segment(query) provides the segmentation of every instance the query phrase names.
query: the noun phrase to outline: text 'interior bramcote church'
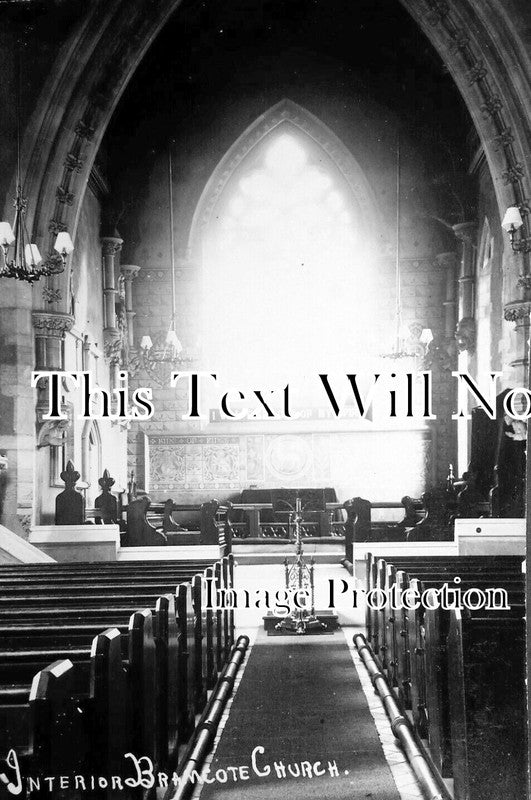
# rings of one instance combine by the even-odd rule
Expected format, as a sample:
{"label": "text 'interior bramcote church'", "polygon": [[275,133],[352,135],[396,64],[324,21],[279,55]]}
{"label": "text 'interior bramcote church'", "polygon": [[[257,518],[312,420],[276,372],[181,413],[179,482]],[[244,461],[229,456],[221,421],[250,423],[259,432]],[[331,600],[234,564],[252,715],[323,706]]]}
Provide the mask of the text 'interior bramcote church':
{"label": "text 'interior bramcote church'", "polygon": [[523,800],[530,797],[526,638],[526,558],[531,472],[526,466],[531,412],[531,6],[528,0],[0,0],[0,800],[309,800]]}

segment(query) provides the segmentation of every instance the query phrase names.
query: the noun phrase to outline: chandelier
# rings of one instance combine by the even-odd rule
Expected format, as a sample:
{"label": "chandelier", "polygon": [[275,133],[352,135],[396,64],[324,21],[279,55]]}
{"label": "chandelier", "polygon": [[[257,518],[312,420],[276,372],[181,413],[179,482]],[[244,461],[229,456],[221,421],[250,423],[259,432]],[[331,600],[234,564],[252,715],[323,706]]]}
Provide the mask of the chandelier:
{"label": "chandelier", "polygon": [[173,212],[173,178],[171,146],[170,145],[168,159],[169,228],[170,259],[171,269],[171,315],[168,330],[151,335],[144,335],[141,340],[140,351],[143,366],[150,377],[161,386],[168,386],[171,373],[181,364],[192,361],[191,357],[181,356],[183,348],[176,332],[176,304],[175,271],[174,217]]}
{"label": "chandelier", "polygon": [[0,246],[3,256],[3,263],[0,263],[0,277],[13,278],[27,282],[31,284],[43,277],[63,272],[66,264],[67,255],[73,251],[74,247],[69,233],[65,231],[60,231],[55,239],[54,248],[56,252],[43,259],[36,244],[32,243],[28,233],[25,220],[27,207],[27,200],[22,195],[20,149],[20,52],[18,47],[16,54],[17,96],[16,108],[17,128],[17,152],[16,195],[14,203],[15,212],[13,226],[7,221],[0,221]]}
{"label": "chandelier", "polygon": [[395,339],[391,351],[382,355],[383,358],[389,358],[395,360],[411,358],[425,357],[429,346],[433,339],[432,329],[420,327],[417,322],[408,326],[403,323],[402,312],[401,279],[401,243],[400,239],[401,229],[401,164],[400,137],[398,133],[396,149],[396,214],[395,267],[395,294],[396,298],[395,313]]}

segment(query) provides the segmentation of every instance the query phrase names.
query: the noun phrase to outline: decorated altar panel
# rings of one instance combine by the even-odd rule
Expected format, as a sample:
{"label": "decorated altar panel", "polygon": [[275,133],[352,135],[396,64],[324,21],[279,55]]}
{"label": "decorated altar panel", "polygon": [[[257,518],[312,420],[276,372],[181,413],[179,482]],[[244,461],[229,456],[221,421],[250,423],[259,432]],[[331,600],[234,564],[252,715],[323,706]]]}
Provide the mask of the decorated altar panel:
{"label": "decorated altar panel", "polygon": [[405,494],[418,495],[432,482],[432,434],[425,430],[319,433],[179,436],[175,435],[150,435],[146,437],[145,469],[145,487],[153,498],[202,493],[224,497],[247,487],[335,486],[340,500],[356,495],[375,500],[397,500]]}

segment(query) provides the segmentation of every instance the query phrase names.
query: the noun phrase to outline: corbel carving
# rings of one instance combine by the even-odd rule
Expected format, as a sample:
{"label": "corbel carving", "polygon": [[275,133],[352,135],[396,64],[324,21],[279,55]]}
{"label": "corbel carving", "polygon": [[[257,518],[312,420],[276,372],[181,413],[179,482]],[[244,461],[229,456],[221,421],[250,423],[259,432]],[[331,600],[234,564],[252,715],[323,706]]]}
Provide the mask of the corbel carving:
{"label": "corbel carving", "polygon": [[502,177],[504,181],[505,185],[514,184],[519,184],[523,179],[525,175],[525,171],[523,165],[520,163],[515,163],[510,165],[506,170],[502,172]]}
{"label": "corbel carving", "polygon": [[63,232],[67,230],[67,225],[59,220],[51,219],[48,225],[48,231],[56,237],[59,232]]}
{"label": "corbel carving", "polygon": [[484,79],[487,75],[487,71],[484,65],[483,60],[479,59],[473,66],[470,71],[469,76],[469,80],[470,86]]}
{"label": "corbel carving", "polygon": [[123,336],[119,328],[108,328],[104,330],[104,357],[112,364],[117,365],[121,365],[122,361],[122,355],[124,344]]}
{"label": "corbel carving", "polygon": [[75,128],[75,133],[78,137],[87,141],[88,142],[92,141],[95,131],[94,127],[93,127],[88,124],[83,120],[79,120]]}
{"label": "corbel carving", "polygon": [[67,170],[73,171],[80,172],[85,161],[74,153],[71,152],[67,154],[64,164]]}
{"label": "corbel carving", "polygon": [[37,437],[37,448],[48,447],[59,447],[65,444],[68,431],[71,425],[71,419],[64,420],[47,420],[43,422]]}
{"label": "corbel carving", "polygon": [[522,320],[528,319],[531,312],[531,301],[514,301],[506,305],[504,311],[504,320],[511,322],[518,322]]}
{"label": "corbel carving", "polygon": [[59,203],[71,206],[75,198],[75,194],[71,192],[63,186],[58,186],[56,192],[56,196]]}

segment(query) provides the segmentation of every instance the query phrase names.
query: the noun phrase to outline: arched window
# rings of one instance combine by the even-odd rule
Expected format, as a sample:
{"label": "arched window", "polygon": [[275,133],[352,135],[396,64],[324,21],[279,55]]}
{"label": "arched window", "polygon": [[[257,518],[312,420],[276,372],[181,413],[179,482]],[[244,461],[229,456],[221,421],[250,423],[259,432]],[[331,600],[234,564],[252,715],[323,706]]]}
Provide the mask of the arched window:
{"label": "arched window", "polygon": [[95,499],[100,491],[98,480],[102,474],[102,454],[101,435],[97,422],[93,420],[87,420],[82,435],[82,480],[89,484],[86,494],[86,498],[88,506],[93,506]]}
{"label": "arched window", "polygon": [[366,337],[376,312],[374,273],[367,265],[362,214],[350,184],[326,151],[311,137],[287,121],[275,127],[243,158],[224,186],[203,235],[204,315],[202,324],[205,366],[233,378],[266,381],[286,381],[293,377],[356,367],[370,352]]}

